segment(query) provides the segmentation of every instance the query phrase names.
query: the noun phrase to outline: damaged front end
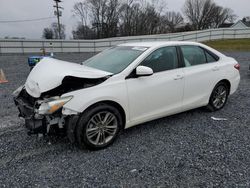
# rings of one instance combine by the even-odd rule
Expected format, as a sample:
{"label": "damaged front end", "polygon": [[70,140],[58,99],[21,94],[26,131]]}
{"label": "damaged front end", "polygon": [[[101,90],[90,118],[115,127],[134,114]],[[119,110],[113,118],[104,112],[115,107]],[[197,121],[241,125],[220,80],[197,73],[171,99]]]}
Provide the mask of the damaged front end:
{"label": "damaged front end", "polygon": [[15,103],[19,111],[19,116],[25,119],[25,125],[29,131],[30,134],[39,134],[37,133],[47,134],[51,132],[54,128],[58,131],[67,131],[67,122],[71,122],[69,117],[73,116],[77,116],[79,112],[76,112],[70,109],[64,109],[63,106],[75,97],[71,95],[65,96],[65,94],[75,91],[95,86],[102,83],[110,77],[112,73],[107,72],[81,65],[67,62],[50,58],[43,58],[32,70],[29,75],[24,86],[19,87],[13,94]]}
{"label": "damaged front end", "polygon": [[65,121],[65,116],[63,116],[61,112],[62,106],[72,99],[72,96],[66,97],[56,97],[46,98],[42,99],[33,97],[28,94],[24,87],[22,87],[22,89],[18,92],[20,93],[15,92],[16,96],[14,96],[14,100],[17,107],[18,107],[19,113],[19,117],[24,118],[25,122],[25,125],[29,132],[27,133],[32,134],[37,134],[39,133],[44,134],[48,134],[52,125],[56,125],[55,127],[60,129],[64,129]]}
{"label": "damaged front end", "polygon": [[[24,118],[25,121],[25,125],[28,130],[28,134],[49,134],[52,130],[56,130],[56,132],[64,133],[67,131],[68,136],[71,141],[73,140],[72,135],[72,125],[67,125],[72,123],[72,118],[76,124],[76,119],[72,117],[77,117],[78,117],[76,112],[73,116],[63,115],[62,110],[64,105],[74,98],[72,96],[60,97],[64,94],[73,91],[90,87],[95,86],[105,81],[109,76],[102,78],[91,79],[83,78],[79,78],[70,76],[66,76],[62,81],[61,85],[51,90],[41,93],[40,97],[34,97],[29,94],[24,86],[22,86],[13,93],[14,97],[14,101],[19,111],[19,117]],[[52,132],[55,133],[55,131]]]}

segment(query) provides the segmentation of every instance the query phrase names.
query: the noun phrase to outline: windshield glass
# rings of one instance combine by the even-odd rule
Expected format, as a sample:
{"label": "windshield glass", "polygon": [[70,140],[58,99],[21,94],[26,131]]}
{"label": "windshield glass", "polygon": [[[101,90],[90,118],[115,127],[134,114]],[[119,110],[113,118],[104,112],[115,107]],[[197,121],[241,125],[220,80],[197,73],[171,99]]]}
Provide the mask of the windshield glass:
{"label": "windshield glass", "polygon": [[83,65],[101,70],[113,73],[115,74],[120,72],[126,68],[129,65],[147,49],[146,47],[141,47],[121,46],[117,46],[104,51],[101,53],[89,59],[82,63]]}

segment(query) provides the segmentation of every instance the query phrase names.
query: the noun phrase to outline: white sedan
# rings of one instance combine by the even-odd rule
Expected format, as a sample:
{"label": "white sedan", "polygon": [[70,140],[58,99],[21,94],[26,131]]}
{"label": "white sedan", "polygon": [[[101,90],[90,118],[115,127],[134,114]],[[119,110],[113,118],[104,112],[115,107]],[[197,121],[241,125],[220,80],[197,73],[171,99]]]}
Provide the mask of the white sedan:
{"label": "white sedan", "polygon": [[128,43],[119,45],[104,51],[80,64],[71,63],[51,58],[44,58],[30,73],[25,84],[14,92],[14,100],[20,112],[20,116],[25,119],[25,124],[30,133],[40,133],[47,134],[53,131],[64,130],[71,142],[76,142],[82,147],[86,147],[90,149],[101,149],[111,144],[115,139],[120,131],[126,128],[162,117],[205,106],[212,111],[219,110],[226,104],[229,95],[235,92],[240,82],[239,65],[235,59],[228,57],[213,49],[200,43],[188,42],[143,42],[141,43]]}

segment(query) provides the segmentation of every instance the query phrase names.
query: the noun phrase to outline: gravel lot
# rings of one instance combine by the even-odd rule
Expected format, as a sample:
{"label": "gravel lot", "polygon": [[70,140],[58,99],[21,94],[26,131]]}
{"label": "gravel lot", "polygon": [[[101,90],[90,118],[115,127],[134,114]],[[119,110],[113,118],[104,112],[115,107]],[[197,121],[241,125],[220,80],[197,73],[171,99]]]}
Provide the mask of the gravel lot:
{"label": "gravel lot", "polygon": [[[50,141],[27,135],[25,130],[22,126],[23,122],[17,118],[18,113],[13,103],[11,95],[12,91],[24,82],[28,74],[27,55],[0,56],[0,66],[4,71],[9,82],[0,86],[0,187],[53,187],[57,186],[66,187],[143,187],[147,186],[178,187],[250,187],[250,181],[250,76],[247,70],[250,63],[250,52],[231,52],[227,54],[237,59],[241,65],[241,82],[238,91],[230,97],[224,109],[218,112],[210,113],[203,109],[197,109],[151,122],[125,130],[115,143],[109,148],[99,151],[92,152],[79,149],[68,142],[67,138],[52,137]],[[93,54],[57,54],[57,58],[76,62],[80,62]],[[227,118],[227,121],[213,121],[211,116]]]}

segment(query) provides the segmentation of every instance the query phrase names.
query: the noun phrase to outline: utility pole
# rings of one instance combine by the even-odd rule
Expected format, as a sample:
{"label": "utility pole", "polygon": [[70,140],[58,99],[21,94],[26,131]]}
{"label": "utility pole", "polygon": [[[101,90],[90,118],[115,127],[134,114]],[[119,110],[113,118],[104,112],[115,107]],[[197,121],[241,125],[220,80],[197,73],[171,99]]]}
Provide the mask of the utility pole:
{"label": "utility pole", "polygon": [[52,7],[55,7],[56,9],[54,12],[54,13],[57,17],[58,25],[58,30],[59,38],[62,39],[61,32],[60,15],[61,17],[62,15],[62,11],[59,10],[64,8],[62,7],[61,6],[60,8],[59,3],[63,2],[60,0],[54,0],[56,4]]}

